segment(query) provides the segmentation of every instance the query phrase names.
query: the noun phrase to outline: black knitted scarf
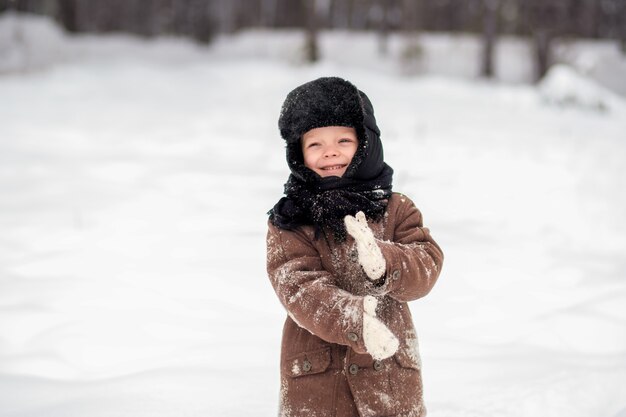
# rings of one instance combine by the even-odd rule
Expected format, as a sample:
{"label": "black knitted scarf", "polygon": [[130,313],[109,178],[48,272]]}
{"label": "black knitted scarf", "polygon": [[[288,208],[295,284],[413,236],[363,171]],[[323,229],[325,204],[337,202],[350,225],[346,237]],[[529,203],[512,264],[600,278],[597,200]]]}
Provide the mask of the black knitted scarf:
{"label": "black knitted scarf", "polygon": [[377,221],[382,219],[387,205],[387,201],[391,194],[393,169],[385,164],[381,173],[376,177],[370,180],[358,180],[347,178],[332,177],[320,178],[316,181],[305,181],[292,174],[285,185],[285,191],[286,197],[281,198],[270,212],[270,219],[275,226],[288,230],[292,230],[303,225],[315,225],[317,235],[325,228],[331,229],[337,242],[345,241],[346,231],[343,219],[347,215],[354,215],[359,211],[363,211],[367,218]]}

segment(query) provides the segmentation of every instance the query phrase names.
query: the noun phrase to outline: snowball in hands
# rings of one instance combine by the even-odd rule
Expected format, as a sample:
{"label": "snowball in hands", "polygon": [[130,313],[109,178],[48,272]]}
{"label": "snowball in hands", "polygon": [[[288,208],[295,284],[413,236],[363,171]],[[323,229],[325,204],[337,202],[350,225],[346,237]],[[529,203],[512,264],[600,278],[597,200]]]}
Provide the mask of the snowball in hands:
{"label": "snowball in hands", "polygon": [[380,321],[376,316],[376,309],[378,300],[372,296],[364,296],[364,303],[363,326],[363,338],[367,352],[376,360],[382,360],[390,357],[397,351],[399,344],[398,340],[388,328],[385,324]]}
{"label": "snowball in hands", "polygon": [[381,251],[377,244],[372,231],[369,227],[365,216],[363,212],[359,211],[355,217],[348,215],[343,219],[348,233],[355,239],[358,253],[358,259],[367,276],[370,280],[374,281],[382,277],[386,269],[386,263]]}

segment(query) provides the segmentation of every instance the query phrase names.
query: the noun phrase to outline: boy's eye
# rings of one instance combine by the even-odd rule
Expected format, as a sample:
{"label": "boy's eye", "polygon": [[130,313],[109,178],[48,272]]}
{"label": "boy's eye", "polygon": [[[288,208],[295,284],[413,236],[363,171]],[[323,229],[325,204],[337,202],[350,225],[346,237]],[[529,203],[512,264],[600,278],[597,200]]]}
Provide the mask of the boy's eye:
{"label": "boy's eye", "polygon": [[354,141],[350,138],[343,138],[338,141],[341,143],[350,143]]}
{"label": "boy's eye", "polygon": [[317,146],[319,146],[319,143],[315,142],[313,142],[309,144],[305,147],[309,148]]}

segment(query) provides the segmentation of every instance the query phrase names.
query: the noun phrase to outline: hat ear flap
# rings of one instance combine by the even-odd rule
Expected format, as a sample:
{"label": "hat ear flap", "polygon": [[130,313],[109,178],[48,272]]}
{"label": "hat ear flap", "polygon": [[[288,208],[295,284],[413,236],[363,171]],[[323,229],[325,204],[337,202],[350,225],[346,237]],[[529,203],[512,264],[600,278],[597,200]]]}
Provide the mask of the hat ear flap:
{"label": "hat ear flap", "polygon": [[374,113],[373,105],[366,94],[359,90],[359,94],[362,101],[363,107],[363,123],[365,127],[372,131],[377,135],[380,136],[380,131],[377,125]]}
{"label": "hat ear flap", "polygon": [[376,177],[384,170],[384,155],[382,143],[380,139],[380,131],[375,120],[373,105],[366,94],[358,90],[362,111],[363,123],[356,129],[360,140],[360,144],[346,173],[346,177],[363,180],[368,180]]}

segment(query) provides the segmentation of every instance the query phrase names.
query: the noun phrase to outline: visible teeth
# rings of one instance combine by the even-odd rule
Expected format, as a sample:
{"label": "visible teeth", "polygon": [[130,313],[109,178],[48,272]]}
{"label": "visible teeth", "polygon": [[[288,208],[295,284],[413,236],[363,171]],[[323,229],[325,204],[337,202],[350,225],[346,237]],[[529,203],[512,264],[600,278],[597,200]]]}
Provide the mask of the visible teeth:
{"label": "visible teeth", "polygon": [[340,169],[341,167],[339,164],[338,166],[326,167],[322,168],[325,170],[329,170]]}

